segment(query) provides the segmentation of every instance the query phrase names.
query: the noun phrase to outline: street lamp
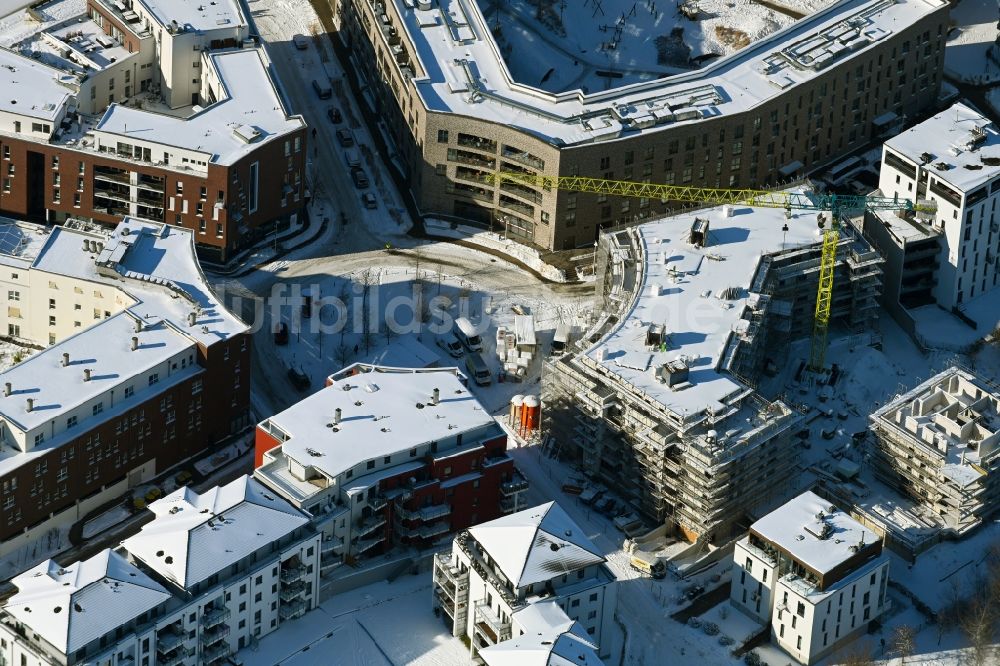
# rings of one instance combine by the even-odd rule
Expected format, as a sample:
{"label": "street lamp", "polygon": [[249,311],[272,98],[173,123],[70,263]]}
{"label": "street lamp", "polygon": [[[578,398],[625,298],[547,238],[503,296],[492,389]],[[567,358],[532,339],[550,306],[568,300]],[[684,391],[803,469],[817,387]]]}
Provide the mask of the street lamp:
{"label": "street lamp", "polygon": [[788,224],[786,223],[785,223],[782,228],[783,234],[783,241],[782,248],[784,251],[786,243],[787,233],[789,230]]}

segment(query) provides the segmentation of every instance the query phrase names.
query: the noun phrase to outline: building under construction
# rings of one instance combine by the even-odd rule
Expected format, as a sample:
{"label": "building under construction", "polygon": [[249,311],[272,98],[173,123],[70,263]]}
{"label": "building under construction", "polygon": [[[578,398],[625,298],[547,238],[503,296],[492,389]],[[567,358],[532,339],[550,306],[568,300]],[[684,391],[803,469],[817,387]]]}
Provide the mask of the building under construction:
{"label": "building under construction", "polygon": [[[673,217],[602,235],[597,252],[597,291],[603,310],[593,328],[566,354],[551,362],[543,384],[543,434],[564,456],[579,460],[587,474],[631,502],[646,517],[673,525],[688,541],[727,542],[739,520],[758,504],[785,495],[785,483],[797,462],[790,440],[799,423],[799,414],[779,400],[769,402],[755,391],[755,379],[770,365],[786,360],[772,357],[785,341],[807,337],[812,330],[822,239],[815,214],[790,214],[782,210],[726,206]],[[844,228],[839,241],[831,322],[836,330],[863,332],[875,324],[881,282],[880,257],[850,228]]]}
{"label": "building under construction", "polygon": [[876,477],[908,496],[940,519],[940,527],[962,535],[980,525],[1000,508],[1000,387],[957,367],[952,367],[928,380],[875,412],[870,418],[875,437],[874,466]]}

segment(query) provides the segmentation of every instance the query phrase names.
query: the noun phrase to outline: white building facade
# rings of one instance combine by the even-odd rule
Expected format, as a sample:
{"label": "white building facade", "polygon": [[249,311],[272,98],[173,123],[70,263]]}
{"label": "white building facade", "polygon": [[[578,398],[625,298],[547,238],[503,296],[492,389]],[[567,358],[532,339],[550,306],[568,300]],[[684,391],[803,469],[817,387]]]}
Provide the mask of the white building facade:
{"label": "white building facade", "polygon": [[568,624],[560,634],[570,630],[570,624],[579,623],[578,635],[597,646],[601,658],[610,655],[610,640],[617,600],[616,581],[606,565],[604,557],[558,504],[551,502],[470,528],[456,536],[450,553],[439,553],[434,560],[434,606],[455,636],[469,638],[472,659],[478,658],[481,651],[543,628],[548,632],[559,623],[554,620],[541,620],[552,613],[558,607]]}
{"label": "white building facade", "polygon": [[974,109],[961,102],[884,143],[879,188],[884,195],[904,199],[933,201],[938,207],[930,225],[940,233],[939,259],[933,296],[939,306],[950,309],[990,292],[1000,283],[1000,215],[996,210],[1000,189],[1000,133],[994,123]]}
{"label": "white building facade", "polygon": [[61,568],[51,559],[13,579],[18,591],[0,611],[3,663],[27,666],[72,665],[129,666],[187,666],[224,664],[230,655],[316,606],[319,580],[319,538],[306,516],[246,476],[200,494],[183,488],[149,505],[157,517],[116,551],[106,550],[91,559]]}
{"label": "white building facade", "polygon": [[738,609],[759,622],[771,624],[771,640],[802,664],[812,664],[854,639],[887,610],[888,558],[882,554],[882,544],[877,535],[812,492],[805,492],[751,525],[749,534],[736,542],[730,602]]}

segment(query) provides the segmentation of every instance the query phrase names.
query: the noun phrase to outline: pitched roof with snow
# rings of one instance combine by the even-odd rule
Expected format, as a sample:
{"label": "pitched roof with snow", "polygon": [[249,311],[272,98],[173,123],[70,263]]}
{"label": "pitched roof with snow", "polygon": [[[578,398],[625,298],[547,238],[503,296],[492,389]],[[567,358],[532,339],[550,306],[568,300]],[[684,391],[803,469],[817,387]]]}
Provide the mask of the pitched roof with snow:
{"label": "pitched roof with snow", "polygon": [[72,653],[169,599],[170,593],[114,551],[106,549],[91,558],[62,568],[53,560],[48,560],[12,579],[19,591],[5,603],[4,610],[64,654]]}
{"label": "pitched roof with snow", "polygon": [[605,561],[604,557],[578,526],[555,501],[472,527],[469,532],[516,588],[550,580],[563,574]]}
{"label": "pitched roof with snow", "polygon": [[123,542],[125,549],[161,575],[183,587],[188,588],[206,579],[268,544],[281,538],[309,522],[309,518],[282,499],[275,496],[249,476],[243,476],[224,486],[217,486],[200,495],[189,488],[181,488],[148,506],[157,518],[143,527],[141,531]]}
{"label": "pitched roof with snow", "polygon": [[488,666],[604,666],[604,662],[598,657],[597,648],[580,623],[573,620],[553,601],[544,601],[532,604],[514,613],[513,620],[522,630],[523,634],[482,650],[480,655]]}

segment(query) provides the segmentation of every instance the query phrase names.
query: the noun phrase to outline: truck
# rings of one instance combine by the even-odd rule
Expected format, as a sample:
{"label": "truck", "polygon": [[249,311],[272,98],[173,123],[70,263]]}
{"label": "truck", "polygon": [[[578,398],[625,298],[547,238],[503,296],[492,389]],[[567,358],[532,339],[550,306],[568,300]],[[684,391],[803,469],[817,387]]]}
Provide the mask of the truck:
{"label": "truck", "polygon": [[651,552],[640,550],[634,542],[626,541],[626,551],[630,558],[629,563],[632,568],[655,579],[661,579],[665,577],[666,573],[666,566],[659,556]]}
{"label": "truck", "polygon": [[473,351],[466,355],[466,367],[476,384],[482,386],[490,385],[492,382],[492,375],[485,361],[482,357],[480,353]]}
{"label": "truck", "polygon": [[570,340],[571,326],[568,322],[560,321],[557,325],[550,350],[550,355],[557,356],[565,352],[567,346]]}
{"label": "truck", "polygon": [[468,318],[464,317],[460,317],[455,320],[454,333],[458,340],[471,352],[482,352],[482,341],[476,329]]}

